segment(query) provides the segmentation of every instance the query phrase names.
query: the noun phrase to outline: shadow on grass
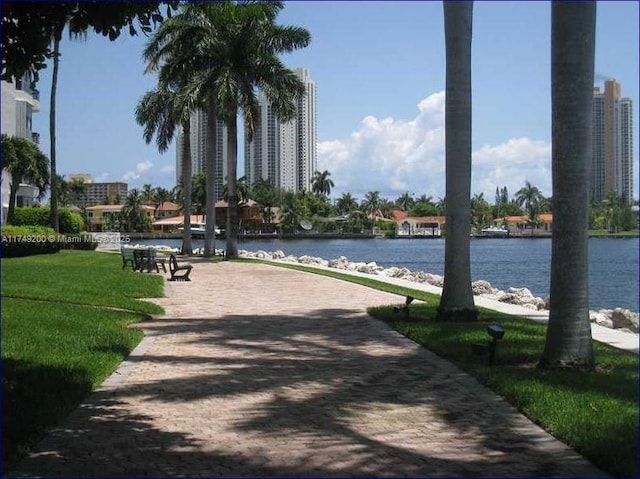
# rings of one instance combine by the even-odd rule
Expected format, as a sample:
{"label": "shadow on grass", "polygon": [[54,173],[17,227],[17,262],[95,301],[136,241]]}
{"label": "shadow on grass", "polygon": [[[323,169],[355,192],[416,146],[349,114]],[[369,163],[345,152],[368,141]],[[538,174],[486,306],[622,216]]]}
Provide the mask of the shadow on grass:
{"label": "shadow on grass", "polygon": [[170,337],[172,346],[165,355],[160,345],[141,357],[128,358],[151,368],[164,363],[181,374],[132,382],[110,395],[99,391],[56,432],[42,451],[57,451],[57,455],[40,455],[24,463],[17,473],[69,475],[99,475],[272,476],[447,476],[578,476],[599,475],[567,448],[546,445],[547,437],[528,425],[519,414],[454,367],[354,309],[319,309],[304,315],[224,315],[215,319],[155,320],[139,324],[149,336]]}
{"label": "shadow on grass", "polygon": [[44,366],[21,360],[2,358],[2,449],[3,473],[18,458],[25,454],[43,435],[47,428],[54,425],[80,403],[80,401],[90,393],[92,385],[87,371],[80,369],[64,369]]}

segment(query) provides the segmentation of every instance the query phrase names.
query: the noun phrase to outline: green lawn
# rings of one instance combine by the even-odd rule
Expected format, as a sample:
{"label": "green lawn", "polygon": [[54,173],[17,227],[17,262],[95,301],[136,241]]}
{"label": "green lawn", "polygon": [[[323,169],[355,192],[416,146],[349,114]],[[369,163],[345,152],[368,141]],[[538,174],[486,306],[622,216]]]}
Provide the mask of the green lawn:
{"label": "green lawn", "polygon": [[[3,474],[41,438],[45,432],[67,414],[111,373],[142,338],[142,332],[125,326],[147,317],[147,313],[162,313],[161,308],[134,298],[163,296],[163,279],[158,276],[122,271],[120,255],[78,251],[63,251],[58,254],[2,259],[2,336]],[[127,311],[108,309],[119,308]]]}
{"label": "green lawn", "polygon": [[[271,264],[343,279],[404,296],[411,295],[426,302],[412,303],[408,321],[402,313],[395,313],[392,306],[371,307],[370,314],[386,322],[396,330],[463,369],[503,397],[531,419],[562,441],[574,448],[603,470],[620,477],[637,477],[638,415],[638,355],[594,342],[597,367],[596,372],[542,371],[536,367],[543,351],[546,325],[480,308],[479,321],[472,323],[451,323],[435,321],[440,297],[430,294],[338,272],[320,270],[298,265]],[[490,339],[485,328],[491,324],[501,324],[506,330],[505,336],[498,346],[495,366],[488,366],[487,357],[475,355],[471,344],[486,343]],[[404,306],[403,298],[399,297],[398,306]]]}

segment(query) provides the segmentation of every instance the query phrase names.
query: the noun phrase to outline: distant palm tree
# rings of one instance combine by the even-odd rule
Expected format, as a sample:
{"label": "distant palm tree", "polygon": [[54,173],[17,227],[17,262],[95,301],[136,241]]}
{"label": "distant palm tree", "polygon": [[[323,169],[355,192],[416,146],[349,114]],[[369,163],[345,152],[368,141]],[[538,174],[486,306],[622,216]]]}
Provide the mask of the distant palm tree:
{"label": "distant palm tree", "polygon": [[589,313],[588,270],[588,225],[589,181],[591,158],[591,137],[596,21],[596,2],[552,2],[552,147],[553,223],[549,319],[544,351],[540,363],[541,368],[554,369],[563,368],[593,370],[594,360]]}
{"label": "distant palm tree", "polygon": [[156,211],[164,206],[164,203],[171,201],[172,197],[171,192],[165,188],[161,187],[157,187],[155,194],[155,199],[157,206]]}
{"label": "distant palm tree", "polygon": [[396,203],[401,209],[403,211],[407,212],[410,208],[415,202],[415,200],[412,194],[407,191],[407,192],[403,193],[396,201]]}
{"label": "distant palm tree", "polygon": [[139,232],[148,231],[150,228],[150,224],[143,207],[144,203],[142,194],[136,189],[132,189],[128,194],[122,209],[122,217],[125,224],[126,231],[133,232]]}
{"label": "distant palm tree", "polygon": [[470,262],[470,194],[471,172],[471,50],[473,3],[469,1],[443,1],[444,10],[446,61],[445,131],[446,169],[446,196],[447,200],[444,277],[444,285],[437,316],[444,320],[477,320],[477,315],[471,285]]}
{"label": "distant palm tree", "polygon": [[362,211],[369,215],[374,214],[379,210],[381,202],[380,194],[379,191],[370,191],[365,194],[365,197],[361,205]]}
{"label": "distant palm tree", "polygon": [[270,224],[273,219],[273,207],[277,205],[278,195],[274,186],[268,179],[259,179],[252,187],[249,196],[260,206],[264,223]]}
{"label": "distant palm tree", "polygon": [[58,192],[58,198],[60,206],[69,206],[71,203],[71,196],[69,186],[69,184],[62,175],[57,175],[56,187]]}
{"label": "distant palm tree", "polygon": [[337,200],[336,205],[336,212],[339,214],[347,214],[352,212],[358,209],[359,207],[357,200],[349,193],[343,193],[341,197]]}
{"label": "distant palm tree", "polygon": [[524,207],[527,212],[528,212],[529,220],[532,225],[535,224],[537,215],[544,200],[544,197],[540,191],[536,186],[532,186],[530,182],[526,180],[525,186],[516,192],[515,200],[519,207]]}
{"label": "distant palm tree", "polygon": [[325,196],[329,196],[331,189],[335,186],[333,181],[328,177],[332,174],[329,171],[325,170],[323,172],[317,171],[314,172],[312,182],[312,191]]}
{"label": "distant palm tree", "polygon": [[150,184],[145,184],[143,185],[142,196],[142,200],[146,203],[150,204],[154,202],[155,191],[154,187]]}
{"label": "distant palm tree", "polygon": [[70,195],[76,206],[83,200],[85,199],[87,191],[87,185],[83,179],[74,178],[71,182],[67,183]]}
{"label": "distant palm tree", "polygon": [[42,153],[36,144],[27,139],[2,134],[1,138],[2,160],[2,169],[6,169],[11,176],[9,205],[7,215],[7,223],[11,224],[14,220],[17,193],[21,182],[28,182],[33,185],[38,189],[40,199],[44,194],[49,184],[50,177],[49,166],[49,161],[46,156]]}

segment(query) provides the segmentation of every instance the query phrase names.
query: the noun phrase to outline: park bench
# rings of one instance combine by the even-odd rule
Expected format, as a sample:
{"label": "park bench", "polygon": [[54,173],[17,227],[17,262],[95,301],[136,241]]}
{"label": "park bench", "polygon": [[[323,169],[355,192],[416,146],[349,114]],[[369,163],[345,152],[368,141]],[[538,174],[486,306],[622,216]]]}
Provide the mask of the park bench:
{"label": "park bench", "polygon": [[147,249],[137,249],[133,250],[134,264],[134,270],[150,272],[155,268],[156,272],[160,273],[160,266],[166,273],[166,259],[158,257],[155,250],[152,247]]}
{"label": "park bench", "polygon": [[122,270],[124,270],[129,263],[134,271],[136,270],[135,265],[134,250],[131,248],[121,247],[122,266]]}
{"label": "park bench", "polygon": [[167,281],[190,281],[189,275],[193,266],[189,263],[178,263],[175,255],[171,254],[169,260],[169,269],[171,276]]}

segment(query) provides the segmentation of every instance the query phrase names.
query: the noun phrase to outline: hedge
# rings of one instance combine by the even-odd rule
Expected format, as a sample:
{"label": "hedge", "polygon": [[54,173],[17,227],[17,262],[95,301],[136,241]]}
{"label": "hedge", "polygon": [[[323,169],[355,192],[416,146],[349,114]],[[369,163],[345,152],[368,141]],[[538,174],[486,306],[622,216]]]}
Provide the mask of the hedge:
{"label": "hedge", "polygon": [[40,254],[51,254],[59,252],[62,248],[64,244],[60,237],[52,228],[41,226],[3,226],[1,230],[2,242],[2,257],[15,257],[28,256]]}
{"label": "hedge", "polygon": [[[24,207],[16,207],[14,213],[12,225],[17,226],[50,226],[49,216],[50,214],[50,208],[47,206],[28,206]],[[64,234],[68,233],[73,234],[79,234],[84,228],[84,219],[79,213],[73,212],[67,208],[61,208],[59,211],[59,231]]]}

